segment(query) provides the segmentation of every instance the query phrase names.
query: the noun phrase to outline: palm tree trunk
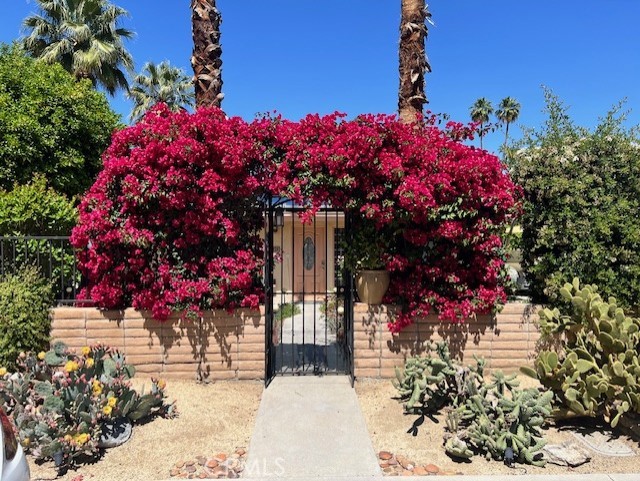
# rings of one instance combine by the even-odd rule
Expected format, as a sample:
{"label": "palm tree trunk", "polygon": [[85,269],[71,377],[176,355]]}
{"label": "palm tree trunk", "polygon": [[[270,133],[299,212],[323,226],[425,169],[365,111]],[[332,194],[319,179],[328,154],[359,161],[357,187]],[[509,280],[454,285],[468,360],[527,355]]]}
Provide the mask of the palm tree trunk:
{"label": "palm tree trunk", "polygon": [[192,18],[192,30],[194,47],[191,61],[194,72],[194,81],[196,101],[196,108],[208,106],[220,107],[223,98],[221,70],[222,66],[220,36],[221,15],[216,7],[215,0],[191,0]]}
{"label": "palm tree trunk", "polygon": [[427,33],[426,21],[429,15],[426,7],[425,0],[401,0],[401,12],[399,58],[399,75],[400,79],[398,109],[401,121],[406,123],[415,122],[417,114],[422,114],[424,105],[427,101],[425,91],[425,73],[431,71],[426,55],[425,44]]}
{"label": "palm tree trunk", "polygon": [[482,150],[483,148],[483,139],[484,133],[483,124],[481,121],[480,126],[480,130],[479,134],[480,138],[480,146]]}
{"label": "palm tree trunk", "polygon": [[504,145],[503,148],[505,151],[505,156],[506,154],[506,150],[508,141],[509,133],[509,122],[506,122],[505,137]]}

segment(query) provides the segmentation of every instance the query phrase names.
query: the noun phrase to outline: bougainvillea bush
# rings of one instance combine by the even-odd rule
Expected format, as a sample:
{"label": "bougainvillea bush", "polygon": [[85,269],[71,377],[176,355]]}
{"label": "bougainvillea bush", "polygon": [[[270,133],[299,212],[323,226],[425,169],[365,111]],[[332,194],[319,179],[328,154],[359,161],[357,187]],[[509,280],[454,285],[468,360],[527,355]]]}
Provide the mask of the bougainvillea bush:
{"label": "bougainvillea bush", "polygon": [[309,208],[300,217],[307,222],[324,203],[345,209],[389,240],[381,263],[393,274],[388,300],[403,307],[390,327],[396,331],[420,316],[436,311],[442,319],[463,320],[478,312],[486,312],[505,299],[501,278],[504,264],[501,236],[516,211],[517,190],[497,157],[461,143],[474,129],[452,122],[440,130],[435,115],[413,125],[402,124],[393,116],[369,115],[347,120],[340,114],[326,116],[310,115],[298,123],[267,116],[248,124],[237,118],[227,118],[217,109],[201,109],[195,114],[172,114],[160,106],[137,125],[118,133],[105,156],[105,168],[80,207],[80,222],[71,240],[81,250],[80,265],[89,280],[89,295],[99,306],[149,308],[157,318],[165,319],[171,310],[246,306],[255,307],[260,300],[261,239],[257,233],[263,224],[258,200],[281,195]]}
{"label": "bougainvillea bush", "polygon": [[174,114],[161,105],[136,125],[115,134],[111,145],[104,155],[104,168],[80,205],[80,223],[73,231],[71,242],[79,251],[79,264],[89,284],[86,295],[100,307],[117,308],[128,306],[149,311],[158,319],[166,319],[172,310],[198,311],[202,309],[233,308],[238,306],[257,307],[261,299],[260,281],[262,252],[259,230],[263,224],[255,193],[259,187],[259,152],[249,125],[238,118],[227,119],[221,110],[204,110],[192,115],[185,112]]}
{"label": "bougainvillea bush", "polygon": [[498,158],[482,150],[465,145],[460,141],[471,136],[472,128],[449,121],[444,130],[437,127],[439,117],[429,116],[420,124],[402,124],[394,116],[366,115],[347,122],[338,114],[322,117],[312,114],[298,123],[274,119],[263,119],[254,123],[260,141],[269,145],[266,165],[272,169],[268,177],[270,189],[308,206],[307,217],[326,202],[344,208],[369,225],[372,221],[379,235],[388,237],[387,250],[381,262],[393,274],[387,301],[399,304],[403,309],[389,327],[397,331],[418,317],[436,311],[445,320],[465,320],[475,313],[487,312],[506,299],[501,279],[504,265],[501,235],[505,230],[505,224],[516,211],[516,189]]}

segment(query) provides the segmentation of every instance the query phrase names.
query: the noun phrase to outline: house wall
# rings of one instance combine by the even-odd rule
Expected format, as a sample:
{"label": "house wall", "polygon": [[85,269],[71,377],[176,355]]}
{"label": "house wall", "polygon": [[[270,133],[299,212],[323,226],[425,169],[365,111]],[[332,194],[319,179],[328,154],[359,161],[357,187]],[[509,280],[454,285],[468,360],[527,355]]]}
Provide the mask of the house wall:
{"label": "house wall", "polygon": [[[164,322],[155,321],[149,314],[129,309],[122,311],[103,311],[93,308],[74,308],[60,307],[52,310],[52,339],[64,341],[69,347],[77,349],[100,342],[120,349],[140,373],[167,378],[207,380],[236,379],[263,379],[265,364],[265,324],[264,309],[257,311],[242,310],[232,314],[222,311],[212,311],[193,321],[181,320],[177,315]],[[444,340],[448,342],[453,355],[465,362],[472,362],[474,353],[487,359],[487,368],[517,371],[521,365],[530,364],[539,335],[532,321],[537,310],[528,304],[508,304],[501,313],[494,317],[481,317],[462,324],[441,323],[434,317],[421,319],[398,334],[392,334],[386,327],[394,308],[387,306],[373,306],[357,303],[354,309],[354,360],[356,377],[389,378],[393,376],[395,366],[402,366],[409,356],[424,353],[428,341]]]}

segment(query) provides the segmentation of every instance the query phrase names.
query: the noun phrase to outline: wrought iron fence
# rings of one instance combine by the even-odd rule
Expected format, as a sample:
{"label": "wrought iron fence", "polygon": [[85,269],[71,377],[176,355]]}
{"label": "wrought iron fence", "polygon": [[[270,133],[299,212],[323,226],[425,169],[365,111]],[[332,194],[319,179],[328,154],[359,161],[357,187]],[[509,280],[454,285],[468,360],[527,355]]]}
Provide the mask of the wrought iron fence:
{"label": "wrought iron fence", "polygon": [[61,236],[0,236],[0,277],[14,272],[23,266],[30,265],[38,267],[42,275],[49,280],[52,286],[57,304],[72,304],[78,300],[77,295],[82,285],[82,277],[77,265],[75,252],[69,241],[69,237]]}

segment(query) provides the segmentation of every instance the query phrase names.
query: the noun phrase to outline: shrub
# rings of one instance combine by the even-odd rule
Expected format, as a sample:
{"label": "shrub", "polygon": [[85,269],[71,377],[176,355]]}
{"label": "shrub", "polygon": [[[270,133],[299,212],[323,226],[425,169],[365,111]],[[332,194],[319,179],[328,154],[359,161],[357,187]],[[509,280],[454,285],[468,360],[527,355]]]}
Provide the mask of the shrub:
{"label": "shrub", "polygon": [[95,91],[88,80],[79,82],[59,65],[47,65],[28,56],[18,47],[0,46],[0,189],[10,189],[16,184],[24,184],[30,181],[35,173],[40,173],[50,180],[52,186],[56,191],[72,196],[82,193],[90,186],[101,167],[101,155],[109,143],[112,132],[118,127],[118,116],[111,110],[104,94]]}
{"label": "shrub", "polygon": [[35,267],[24,266],[12,274],[8,274],[0,283],[0,366],[11,367],[15,366],[16,359],[21,352],[32,350],[40,350],[48,344],[50,327],[49,309],[53,302],[52,288]]}
{"label": "shrub", "polygon": [[38,174],[30,183],[23,185],[17,185],[10,191],[0,190],[0,235],[64,236],[69,235],[77,220],[77,212],[73,202],[63,195],[57,193],[51,188],[47,188],[46,179]]}
{"label": "shrub", "polygon": [[545,91],[548,118],[542,130],[526,130],[524,138],[511,155],[514,179],[524,190],[524,213],[521,220],[523,265],[534,302],[555,304],[560,301],[558,292],[567,278],[579,277],[583,282],[598,285],[604,298],[615,294],[626,306],[636,307],[640,298],[640,225],[638,218],[640,207],[640,138],[637,130],[624,127],[624,115],[619,115],[619,107],[608,113],[592,131],[578,127],[571,121],[566,107],[549,91]]}
{"label": "shrub", "polygon": [[626,412],[640,412],[640,355],[637,350],[640,345],[640,322],[638,318],[628,316],[613,297],[604,300],[595,285],[581,286],[577,278],[561,287],[560,292],[564,302],[553,310],[546,308],[540,311],[540,328],[544,339],[560,336],[562,349],[559,353],[554,350],[541,350],[535,362],[535,371],[522,367],[523,372],[539,379],[542,384],[554,392],[556,402],[578,415],[595,417],[603,416],[614,428]]}
{"label": "shrub", "polygon": [[166,402],[164,390],[166,384],[163,380],[152,379],[150,392],[139,394],[132,388],[129,380],[135,372],[118,350],[101,345],[83,348],[80,356],[70,352],[63,343],[55,343],[51,351],[21,356],[17,373],[5,373],[0,379],[0,399],[6,412],[13,416],[23,446],[38,459],[53,458],[60,468],[67,467],[82,458],[91,459],[99,454],[99,442],[107,422],[124,417],[135,423],[156,415],[175,416],[175,406]]}
{"label": "shrub", "polygon": [[261,286],[263,212],[265,201],[284,197],[303,207],[300,218],[307,223],[323,204],[344,209],[389,247],[380,260],[392,276],[388,300],[401,306],[401,314],[388,326],[396,331],[434,310],[444,319],[461,322],[477,313],[487,313],[506,300],[502,283],[504,256],[501,236],[516,212],[517,190],[497,157],[460,143],[471,131],[460,124],[449,123],[444,131],[438,128],[434,116],[417,125],[404,125],[393,116],[365,115],[346,122],[340,114],[326,116],[310,115],[298,123],[264,117],[248,125],[239,118],[228,118],[218,109],[200,109],[194,114],[171,112],[159,105],[138,124],[118,133],[105,155],[105,168],[80,205],[80,223],[73,231],[72,242],[80,251],[80,266],[89,283],[89,295],[100,307],[151,309],[156,319],[166,319],[171,310],[256,307],[264,294]]}
{"label": "shrub", "polygon": [[424,415],[436,413],[444,407],[447,413],[445,441],[445,450],[451,457],[468,459],[479,453],[493,459],[541,465],[539,450],[545,445],[540,426],[550,414],[552,392],[542,393],[535,389],[521,391],[516,389],[519,383],[515,375],[507,376],[500,371],[495,372],[489,384],[484,377],[484,360],[476,357],[476,364],[464,367],[451,358],[446,341],[429,345],[427,356],[417,356],[407,360],[403,369],[396,368],[396,378],[392,382],[398,391],[400,400],[404,401],[405,412]]}
{"label": "shrub", "polygon": [[494,375],[492,384],[482,384],[476,393],[469,397],[464,404],[449,413],[447,423],[449,434],[445,436],[445,451],[453,457],[468,459],[476,453],[484,455],[488,459],[502,460],[509,464],[516,462],[541,466],[545,464],[540,451],[546,443],[541,428],[551,411],[552,392],[541,393],[536,389],[517,390],[515,376],[508,378],[499,372]]}

